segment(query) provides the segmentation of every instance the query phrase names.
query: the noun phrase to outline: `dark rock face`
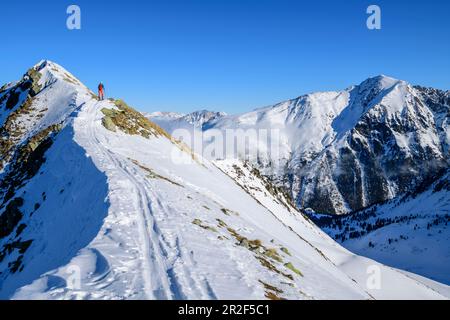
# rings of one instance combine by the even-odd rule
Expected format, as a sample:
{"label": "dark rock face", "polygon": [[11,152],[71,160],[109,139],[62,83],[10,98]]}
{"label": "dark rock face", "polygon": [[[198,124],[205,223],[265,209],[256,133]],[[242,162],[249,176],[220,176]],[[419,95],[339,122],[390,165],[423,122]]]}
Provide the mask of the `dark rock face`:
{"label": "dark rock face", "polygon": [[9,235],[15,228],[20,221],[22,219],[23,215],[20,209],[24,202],[22,198],[15,198],[9,202],[4,211],[0,216],[0,239],[5,237]]}
{"label": "dark rock face", "polygon": [[344,148],[340,150],[339,159],[340,163],[340,167],[345,169],[335,177],[339,191],[347,201],[350,207],[362,207],[363,203],[361,197],[358,195],[361,195],[363,191],[363,182],[361,177],[362,173],[360,167],[358,166],[357,159],[355,155],[350,148]]}
{"label": "dark rock face", "polygon": [[11,90],[11,91],[8,96],[8,98],[5,105],[6,109],[12,109],[19,101],[20,94],[21,92],[16,89],[17,90]]}

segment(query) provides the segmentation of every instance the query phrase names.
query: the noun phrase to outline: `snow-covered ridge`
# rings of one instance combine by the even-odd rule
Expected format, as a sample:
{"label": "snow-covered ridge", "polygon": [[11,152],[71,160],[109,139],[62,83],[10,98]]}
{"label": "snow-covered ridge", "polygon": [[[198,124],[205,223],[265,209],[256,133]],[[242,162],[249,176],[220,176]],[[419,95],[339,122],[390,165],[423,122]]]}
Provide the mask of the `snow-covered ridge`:
{"label": "snow-covered ridge", "polygon": [[[242,114],[217,117],[194,129],[203,131],[205,137],[213,130],[278,130],[279,136],[275,141],[262,136],[249,136],[250,145],[269,150],[269,145],[277,145],[277,156],[266,155],[247,158],[275,183],[289,191],[300,208],[311,208],[318,212],[341,214],[360,209],[375,203],[389,199],[408,191],[442,168],[448,166],[450,134],[449,117],[449,92],[410,86],[407,82],[381,75],[365,80],[360,84],[339,92],[321,92],[309,94],[271,106]],[[170,132],[185,126],[176,121],[153,119]],[[205,138],[202,148],[208,149],[209,140]]]}
{"label": "snow-covered ridge", "polygon": [[[14,145],[2,144],[8,152],[0,179],[0,298],[5,299],[335,299],[448,299],[448,287],[380,264],[347,251],[316,227],[290,204],[281,192],[269,192],[268,181],[241,163],[212,163],[198,155],[199,160],[187,163],[173,161],[173,153],[181,146],[165,134],[146,135],[145,128],[159,131],[116,100],[97,101],[96,97],[72,75],[53,62],[43,61],[27,74],[32,80],[24,79],[0,94],[0,111],[5,120],[2,129],[3,141],[13,141]],[[382,279],[380,288],[367,287],[367,269],[372,266],[380,268]]]}

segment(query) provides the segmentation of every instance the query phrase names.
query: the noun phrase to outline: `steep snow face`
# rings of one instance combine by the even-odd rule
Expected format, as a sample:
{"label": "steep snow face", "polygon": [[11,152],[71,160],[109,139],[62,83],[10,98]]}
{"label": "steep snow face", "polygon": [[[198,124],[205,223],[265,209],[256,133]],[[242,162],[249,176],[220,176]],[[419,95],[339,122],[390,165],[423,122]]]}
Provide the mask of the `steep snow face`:
{"label": "steep snow face", "polygon": [[[299,182],[297,196],[304,207],[310,207],[316,211],[328,213],[342,213],[360,209],[372,204],[387,200],[410,190],[448,165],[447,141],[440,138],[439,130],[448,130],[435,121],[436,115],[424,102],[420,94],[407,84],[401,81],[386,89],[379,90],[376,86],[369,90],[365,85],[352,91],[356,98],[351,98],[349,104],[333,122],[333,129],[338,128],[335,140],[328,146],[312,161],[301,169],[308,172],[302,178],[308,182]],[[361,115],[355,123],[351,114],[360,114],[362,110]],[[326,187],[322,186],[324,179],[330,182]],[[449,106],[443,106],[448,110]]]}
{"label": "steep snow face", "polygon": [[450,173],[447,171],[434,182],[423,185],[414,193],[403,196],[358,212],[343,216],[334,216],[312,215],[313,220],[331,236],[351,251],[371,258],[386,264],[425,276],[450,285],[450,248],[448,244],[450,240],[449,224],[450,220]]}
{"label": "steep snow face", "polygon": [[[448,167],[449,117],[449,92],[414,87],[403,81],[383,76],[367,79],[359,85],[340,92],[323,92],[310,94],[272,106],[235,116],[226,116],[210,121],[202,127],[204,139],[203,150],[208,149],[212,143],[209,137],[212,131],[243,130],[238,135],[245,136],[250,147],[259,150],[248,154],[237,154],[238,158],[250,161],[274,182],[288,190],[299,208],[311,208],[317,212],[339,214],[361,209],[372,204],[387,200],[410,190],[443,168]],[[170,130],[178,127],[176,122],[170,122],[164,126]],[[263,130],[277,133],[268,135],[258,133]],[[276,153],[265,152],[272,149],[275,145]]]}
{"label": "steep snow face", "polygon": [[[22,110],[11,118],[11,110],[1,109],[7,123],[16,124],[26,122],[27,126],[9,148],[1,178],[0,235],[0,298],[31,299],[277,299],[359,299],[382,298],[440,299],[449,297],[448,287],[386,267],[371,260],[357,256],[344,249],[312,224],[296,210],[282,190],[271,186],[269,181],[247,164],[237,161],[212,163],[195,154],[120,101],[97,101],[92,93],[62,68],[51,62],[42,62],[29,72],[33,79],[31,86],[23,81],[5,90],[20,90],[22,100],[30,99],[26,107],[13,105],[13,110]],[[380,288],[367,287],[368,269],[379,268],[381,275]],[[13,136],[12,127],[3,125],[3,134]]]}

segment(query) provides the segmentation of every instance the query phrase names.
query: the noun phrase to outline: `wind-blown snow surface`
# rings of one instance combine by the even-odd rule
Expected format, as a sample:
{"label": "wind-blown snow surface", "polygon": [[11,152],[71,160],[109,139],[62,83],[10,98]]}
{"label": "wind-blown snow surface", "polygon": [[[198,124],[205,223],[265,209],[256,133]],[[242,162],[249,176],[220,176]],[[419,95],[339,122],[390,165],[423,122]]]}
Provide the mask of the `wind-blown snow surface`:
{"label": "wind-blown snow surface", "polygon": [[[264,181],[239,162],[214,165],[198,156],[192,157],[189,151],[163,135],[156,134],[147,139],[141,136],[109,131],[102,125],[103,109],[116,109],[114,102],[95,100],[91,92],[70,75],[68,82],[66,70],[51,62],[44,62],[36,67],[42,75],[40,82],[44,88],[32,100],[33,111],[46,113],[38,125],[30,120],[26,132],[37,132],[40,126],[61,123],[62,128],[45,154],[46,159],[39,171],[16,190],[15,195],[23,198],[21,223],[25,226],[0,239],[0,250],[17,240],[33,240],[28,248],[5,250],[6,254],[0,264],[0,299],[259,299],[272,298],[303,299],[441,299],[450,297],[448,287],[377,263],[349,252],[326,235],[288,204],[283,204],[283,197],[269,192]],[[367,287],[369,266],[378,266],[382,272],[380,289]],[[21,268],[13,271],[11,265],[20,254]],[[232,175],[238,167],[244,174]],[[192,160],[180,162],[180,158]]]}

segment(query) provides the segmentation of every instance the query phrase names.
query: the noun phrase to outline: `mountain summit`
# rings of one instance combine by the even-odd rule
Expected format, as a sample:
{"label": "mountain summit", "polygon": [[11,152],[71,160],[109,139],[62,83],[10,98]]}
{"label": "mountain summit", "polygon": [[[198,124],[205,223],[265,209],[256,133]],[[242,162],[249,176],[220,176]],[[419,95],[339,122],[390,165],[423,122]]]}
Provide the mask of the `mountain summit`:
{"label": "mountain summit", "polygon": [[[0,91],[1,151],[2,170],[0,177],[0,298],[5,299],[358,299],[388,299],[393,298],[448,299],[448,288],[436,282],[386,266],[369,259],[352,254],[330,238],[294,207],[286,195],[247,163],[237,161],[225,161],[215,164],[201,157],[121,100],[98,101],[96,96],[74,76],[53,62],[43,61],[28,71],[20,81],[2,86]],[[384,279],[380,288],[367,287],[367,271],[375,266],[380,269]],[[306,106],[293,101],[277,108],[299,108],[299,113],[291,118],[308,116],[302,110]],[[222,115],[213,119],[219,124],[236,119]],[[345,100],[332,93],[320,97],[325,100],[333,98]],[[297,100],[314,102],[312,96]],[[191,162],[178,161],[186,156]]]}

